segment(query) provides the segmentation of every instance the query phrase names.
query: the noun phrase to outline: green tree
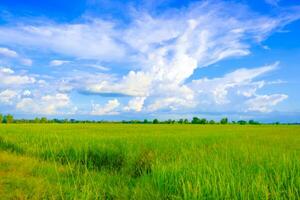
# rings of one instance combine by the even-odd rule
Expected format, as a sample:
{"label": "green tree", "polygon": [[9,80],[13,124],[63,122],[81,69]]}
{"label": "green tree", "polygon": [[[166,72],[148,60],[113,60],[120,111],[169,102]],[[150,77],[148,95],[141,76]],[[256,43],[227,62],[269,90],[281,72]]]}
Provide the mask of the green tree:
{"label": "green tree", "polygon": [[248,123],[252,125],[258,125],[260,123],[258,122],[253,120],[249,120],[249,122]]}
{"label": "green tree", "polygon": [[153,124],[158,124],[159,123],[158,119],[154,119],[153,122]]}
{"label": "green tree", "polygon": [[12,115],[10,114],[8,114],[4,116],[3,121],[5,123],[12,123],[14,119]]}
{"label": "green tree", "polygon": [[36,118],[35,116],[34,123],[40,123],[40,120],[37,116]]}
{"label": "green tree", "polygon": [[0,115],[0,123],[2,123],[3,119],[3,115],[1,113]]}
{"label": "green tree", "polygon": [[241,125],[243,125],[247,124],[247,121],[243,120],[239,120],[237,123]]}
{"label": "green tree", "polygon": [[209,123],[210,124],[215,124],[215,121],[214,120],[210,120]]}
{"label": "green tree", "polygon": [[222,124],[228,124],[228,118],[222,118],[220,122]]}
{"label": "green tree", "polygon": [[40,123],[47,123],[48,121],[46,117],[42,117],[40,121]]}
{"label": "green tree", "polygon": [[189,120],[188,119],[184,119],[184,124],[188,124],[189,122]]}
{"label": "green tree", "polygon": [[200,124],[200,119],[197,117],[193,117],[192,121],[190,122],[193,124]]}
{"label": "green tree", "polygon": [[147,119],[144,119],[143,123],[145,124],[149,123]]}
{"label": "green tree", "polygon": [[208,123],[206,119],[205,118],[201,118],[203,119],[200,119],[199,123],[202,124],[207,124]]}

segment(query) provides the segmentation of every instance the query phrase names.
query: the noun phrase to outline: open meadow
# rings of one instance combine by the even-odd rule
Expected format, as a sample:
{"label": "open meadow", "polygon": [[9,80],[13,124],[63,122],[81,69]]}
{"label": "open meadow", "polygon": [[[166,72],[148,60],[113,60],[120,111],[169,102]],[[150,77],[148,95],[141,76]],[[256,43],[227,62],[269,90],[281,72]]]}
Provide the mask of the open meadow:
{"label": "open meadow", "polygon": [[189,199],[299,199],[300,193],[300,126],[274,125],[189,125],[117,124],[0,124],[0,199]]}

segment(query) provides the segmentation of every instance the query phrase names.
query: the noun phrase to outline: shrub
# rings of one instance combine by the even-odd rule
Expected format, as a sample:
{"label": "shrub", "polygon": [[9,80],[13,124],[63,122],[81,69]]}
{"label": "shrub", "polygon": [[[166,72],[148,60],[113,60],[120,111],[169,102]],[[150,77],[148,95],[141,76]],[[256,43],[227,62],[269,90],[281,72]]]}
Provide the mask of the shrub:
{"label": "shrub", "polygon": [[85,160],[87,168],[99,170],[104,168],[112,170],[120,170],[124,164],[125,162],[125,157],[123,153],[119,150],[107,149],[100,150],[96,148],[89,148],[86,153],[85,156]]}

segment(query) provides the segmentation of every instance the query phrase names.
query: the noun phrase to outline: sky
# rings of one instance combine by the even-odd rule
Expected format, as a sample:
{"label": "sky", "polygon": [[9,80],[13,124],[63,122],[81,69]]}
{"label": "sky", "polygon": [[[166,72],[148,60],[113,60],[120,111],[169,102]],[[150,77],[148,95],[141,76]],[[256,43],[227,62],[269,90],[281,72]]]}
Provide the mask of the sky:
{"label": "sky", "polygon": [[227,116],[230,120],[253,119],[265,122],[279,121],[286,122],[300,122],[300,2],[293,0],[263,0],[259,1],[243,0],[223,1],[212,0],[202,1],[160,0],[114,0],[48,0],[43,1],[29,0],[1,0],[0,5],[0,113],[4,114],[11,113],[17,118],[31,118],[45,116],[49,118],[65,118],[106,120],[190,118],[194,116],[218,119]]}

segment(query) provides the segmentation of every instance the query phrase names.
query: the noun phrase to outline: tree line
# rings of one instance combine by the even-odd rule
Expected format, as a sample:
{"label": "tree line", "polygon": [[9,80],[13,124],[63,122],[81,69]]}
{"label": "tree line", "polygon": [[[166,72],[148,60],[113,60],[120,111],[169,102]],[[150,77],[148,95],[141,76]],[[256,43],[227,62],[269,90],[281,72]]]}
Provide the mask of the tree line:
{"label": "tree line", "polygon": [[[225,117],[218,121],[213,120],[209,120],[205,118],[202,118],[194,117],[190,120],[186,118],[185,119],[173,120],[175,119],[161,120],[155,119],[151,120],[147,119],[141,120],[124,120],[120,121],[92,120],[87,120],[65,119],[48,119],[45,117],[30,119],[14,119],[14,116],[10,114],[4,115],[0,114],[0,123],[114,123],[135,124],[231,124],[248,125],[246,124],[252,125],[256,125],[263,124],[259,122],[254,120],[247,120],[229,121],[227,117]],[[281,124],[278,122],[274,122],[276,123],[270,123],[273,124]]]}

